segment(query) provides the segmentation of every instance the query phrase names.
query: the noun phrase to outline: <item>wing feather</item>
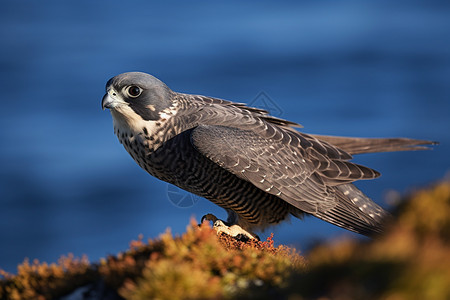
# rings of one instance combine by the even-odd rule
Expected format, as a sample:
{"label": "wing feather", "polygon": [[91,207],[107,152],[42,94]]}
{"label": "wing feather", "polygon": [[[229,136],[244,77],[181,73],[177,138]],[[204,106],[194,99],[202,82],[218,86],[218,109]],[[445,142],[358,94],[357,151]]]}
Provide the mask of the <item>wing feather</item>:
{"label": "wing feather", "polygon": [[334,193],[330,189],[330,185],[348,183],[358,179],[371,178],[375,177],[377,173],[368,168],[360,166],[344,160],[330,159],[327,154],[333,157],[341,157],[338,150],[332,150],[330,146],[321,144],[314,140],[306,152],[302,153],[301,149],[294,149],[288,142],[294,139],[283,139],[284,133],[269,125],[268,138],[260,136],[252,131],[223,126],[201,125],[193,129],[191,135],[191,141],[197,150],[208,158],[239,177],[250,182],[268,193],[278,196],[292,205],[309,213],[328,210],[337,205]]}

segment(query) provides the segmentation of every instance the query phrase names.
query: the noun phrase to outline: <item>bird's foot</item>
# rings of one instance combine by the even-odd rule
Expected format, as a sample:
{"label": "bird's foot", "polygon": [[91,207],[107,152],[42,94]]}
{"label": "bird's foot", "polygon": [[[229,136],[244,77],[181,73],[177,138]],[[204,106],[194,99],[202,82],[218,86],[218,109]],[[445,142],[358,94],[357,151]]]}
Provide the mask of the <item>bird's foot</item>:
{"label": "bird's foot", "polygon": [[219,219],[212,214],[208,214],[203,216],[201,220],[201,224],[205,220],[213,222],[213,229],[215,229],[218,235],[219,234],[223,233],[235,238],[241,241],[256,240],[260,240],[257,235],[249,232],[244,229],[240,226],[236,224],[228,226],[226,222]]}

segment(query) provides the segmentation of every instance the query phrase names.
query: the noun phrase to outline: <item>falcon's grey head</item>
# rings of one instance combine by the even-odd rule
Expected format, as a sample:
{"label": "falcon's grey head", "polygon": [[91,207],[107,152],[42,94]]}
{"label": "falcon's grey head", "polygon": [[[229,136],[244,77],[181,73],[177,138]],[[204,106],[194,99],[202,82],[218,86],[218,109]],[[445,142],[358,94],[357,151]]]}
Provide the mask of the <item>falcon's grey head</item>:
{"label": "falcon's grey head", "polygon": [[114,118],[125,119],[136,119],[139,115],[145,121],[154,121],[160,118],[160,113],[165,109],[171,106],[171,101],[173,93],[165,84],[156,78],[148,74],[140,72],[128,72],[116,76],[110,79],[106,85],[106,93],[102,101],[102,109],[109,108]]}

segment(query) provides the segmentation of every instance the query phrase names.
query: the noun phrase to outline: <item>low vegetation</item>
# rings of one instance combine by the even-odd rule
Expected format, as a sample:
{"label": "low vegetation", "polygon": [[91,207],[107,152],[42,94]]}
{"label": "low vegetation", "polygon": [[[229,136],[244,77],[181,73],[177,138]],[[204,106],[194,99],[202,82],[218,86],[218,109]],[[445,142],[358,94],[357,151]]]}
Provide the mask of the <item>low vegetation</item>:
{"label": "low vegetation", "polygon": [[318,245],[303,257],[296,250],[282,245],[275,246],[272,237],[263,242],[250,241],[244,242],[223,235],[219,236],[206,224],[199,226],[193,222],[183,235],[174,237],[170,232],[166,232],[157,239],[144,242],[141,238],[131,242],[129,250],[91,265],[86,258],[77,259],[70,256],[61,258],[59,262],[54,264],[26,261],[18,267],[17,274],[9,274],[0,270],[0,299],[57,299],[82,288],[87,293],[96,293],[98,299],[231,299],[239,298],[280,299],[450,299],[450,182],[443,182],[424,190],[418,191],[403,201],[396,209],[396,217],[385,234],[369,241],[342,239]]}

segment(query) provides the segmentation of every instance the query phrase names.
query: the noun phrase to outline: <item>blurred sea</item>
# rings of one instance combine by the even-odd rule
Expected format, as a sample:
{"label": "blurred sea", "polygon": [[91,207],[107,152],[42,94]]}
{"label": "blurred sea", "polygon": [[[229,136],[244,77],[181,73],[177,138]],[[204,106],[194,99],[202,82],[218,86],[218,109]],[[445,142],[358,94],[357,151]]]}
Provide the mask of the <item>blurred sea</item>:
{"label": "blurred sea", "polygon": [[[135,164],[114,136],[110,114],[100,109],[106,81],[116,74],[128,71],[143,71],[155,75],[176,91],[208,95],[250,104],[261,91],[280,110],[276,113],[284,118],[301,123],[308,133],[377,137],[406,137],[441,141],[433,151],[374,154],[356,157],[357,162],[375,168],[384,175],[379,179],[358,183],[360,188],[381,205],[389,207],[384,200],[387,192],[393,190],[403,193],[443,178],[450,168],[450,3],[446,1],[313,1],[300,1],[281,4],[273,2],[213,2],[87,1],[66,2],[54,1],[1,1],[0,22],[0,268],[13,272],[25,257],[54,263],[62,254],[87,255],[93,261],[127,248],[129,242],[141,233],[146,237],[156,237],[170,227],[175,234],[183,232],[191,217],[199,218],[208,211],[224,218],[225,212],[204,199],[194,199],[191,205],[181,205],[168,196],[175,190],[145,173]],[[313,218],[285,223],[273,229],[276,242],[290,244],[304,250],[316,240],[350,233]]]}

